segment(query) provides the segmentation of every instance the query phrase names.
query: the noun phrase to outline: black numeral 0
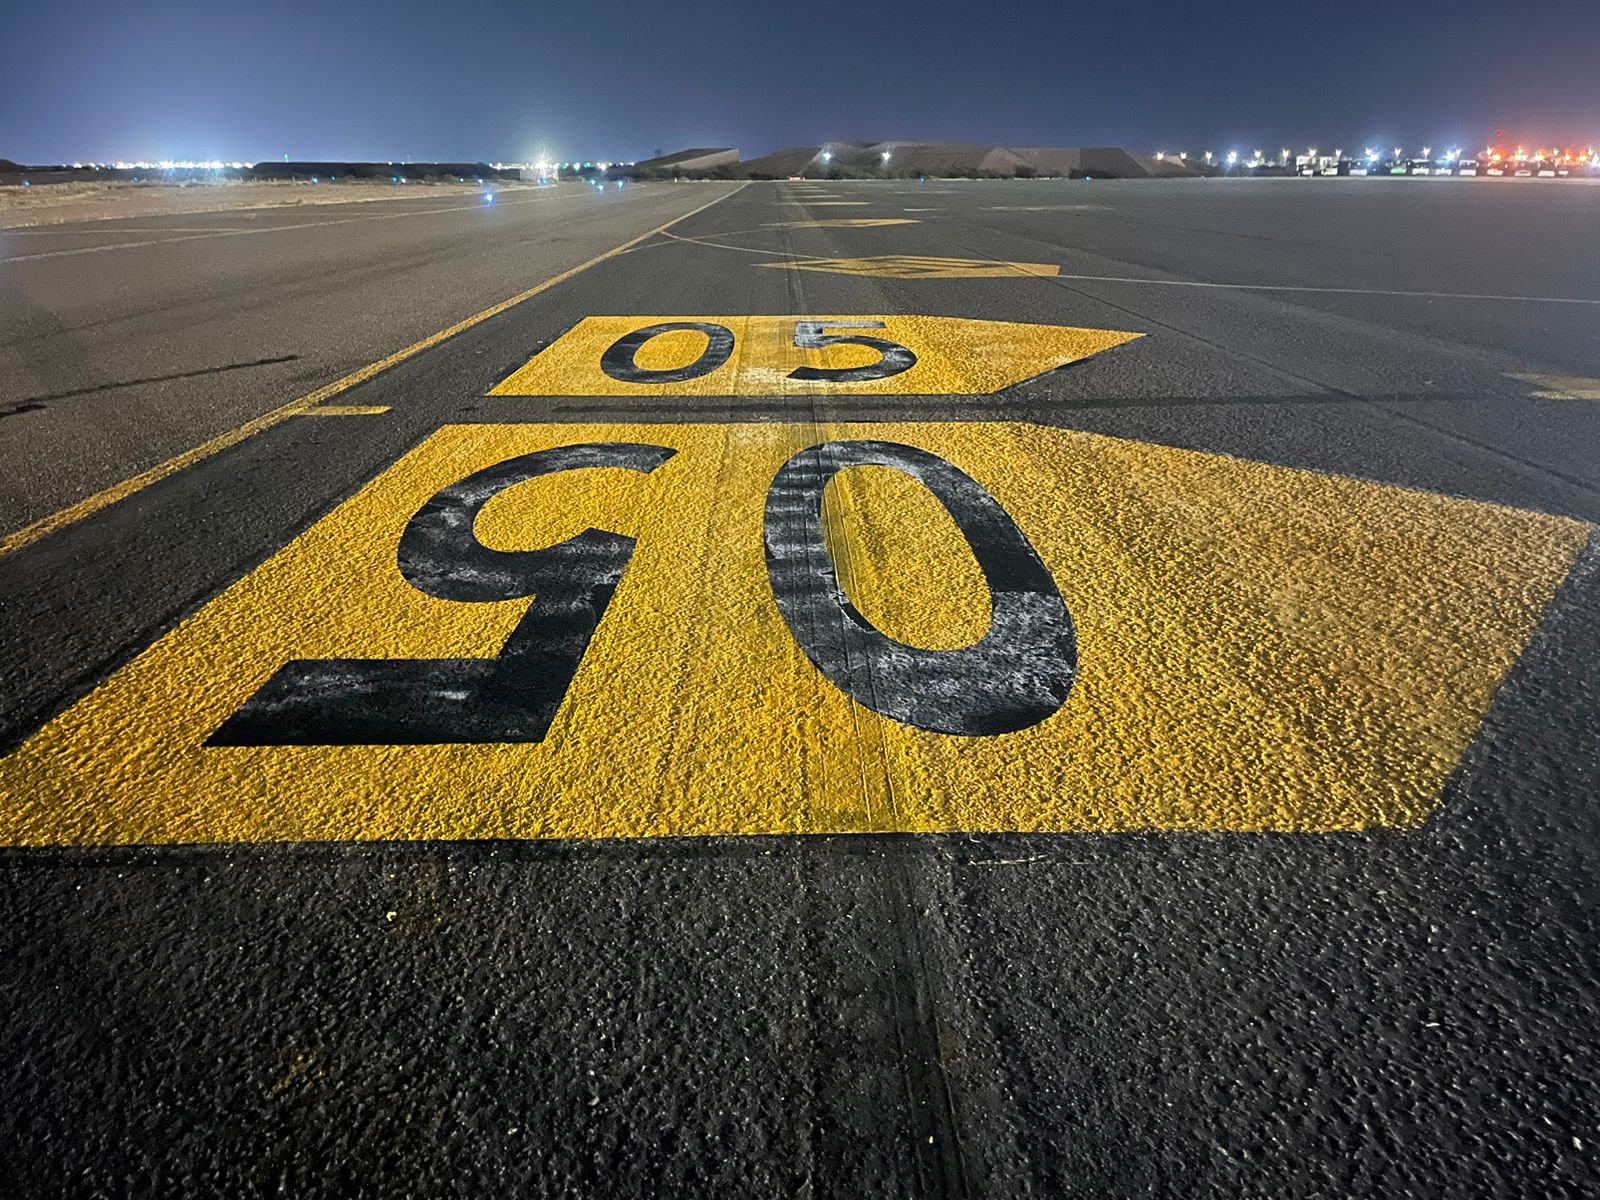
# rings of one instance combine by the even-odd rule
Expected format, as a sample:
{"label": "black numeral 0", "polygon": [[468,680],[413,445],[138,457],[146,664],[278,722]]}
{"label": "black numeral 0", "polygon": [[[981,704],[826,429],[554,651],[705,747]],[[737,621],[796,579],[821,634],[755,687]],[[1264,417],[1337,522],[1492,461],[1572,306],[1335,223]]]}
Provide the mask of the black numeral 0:
{"label": "black numeral 0", "polygon": [[[602,355],[601,368],[609,377],[624,382],[640,384],[666,384],[683,382],[709,374],[724,365],[732,354],[735,342],[733,333],[724,326],[712,323],[690,322],[669,322],[648,326],[631,332],[618,339]],[[636,360],[637,352],[650,340],[667,333],[684,330],[702,333],[707,337],[707,345],[699,358],[683,367],[655,370],[638,367]]]}
{"label": "black numeral 0", "polygon": [[[981,485],[949,462],[911,446],[879,441],[832,442],[802,451],[781,467],[768,494],[765,515],[765,554],[774,597],[792,635],[818,670],[853,699],[882,715],[926,731],[972,736],[1012,733],[1043,721],[1063,705],[1076,675],[1077,655],[1072,620],[1050,574],[1008,514]],[[991,592],[992,620],[986,635],[973,646],[953,651],[922,650],[893,640],[872,626],[844,594],[824,538],[822,508],[825,487],[841,470],[866,464],[893,468],[919,481],[943,504],[967,540]]]}
{"label": "black numeral 0", "polygon": [[565,446],[512,458],[476,473],[440,491],[414,515],[399,540],[398,563],[402,577],[425,594],[449,601],[487,603],[534,596],[534,601],[495,659],[295,660],[286,664],[207,740],[210,746],[512,743],[542,742],[635,548],[634,538],[591,528],[553,547],[523,551],[498,551],[480,544],[473,525],[484,504],[507,488],[541,476],[585,468],[621,468],[649,474],[675,453],[654,445],[615,443]]}

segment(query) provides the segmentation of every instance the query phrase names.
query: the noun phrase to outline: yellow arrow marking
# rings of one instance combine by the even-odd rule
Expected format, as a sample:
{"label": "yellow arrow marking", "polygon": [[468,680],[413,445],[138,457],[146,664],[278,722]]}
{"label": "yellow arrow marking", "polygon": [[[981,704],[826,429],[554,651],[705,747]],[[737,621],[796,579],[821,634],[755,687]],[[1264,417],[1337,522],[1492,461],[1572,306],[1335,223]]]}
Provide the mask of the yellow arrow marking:
{"label": "yellow arrow marking", "polygon": [[976,260],[906,255],[891,255],[860,258],[828,259],[809,259],[790,262],[765,262],[754,265],[765,268],[800,270],[852,275],[909,279],[954,279],[1048,277],[1059,275],[1060,265],[980,259]]}
{"label": "yellow arrow marking", "polygon": [[1514,374],[1510,377],[1542,389],[1531,393],[1533,397],[1562,400],[1600,400],[1600,379],[1542,374]]}
{"label": "yellow arrow marking", "polygon": [[[1416,826],[1429,815],[1502,680],[1591,530],[1577,521],[1208,454],[1021,424],[726,425],[447,426],[0,761],[0,843],[42,845],[392,839],[589,838],[867,832],[1197,830],[1309,832]],[[877,439],[923,448],[965,471],[1003,506],[1057,583],[1075,624],[1080,672],[1064,706],[1034,726],[1000,736],[960,737],[911,728],[853,701],[812,667],[776,607],[764,556],[763,510],[774,475],[796,453],[826,440]],[[677,451],[653,472],[578,470],[515,485],[483,507],[474,536],[501,551],[547,547],[593,527],[637,538],[636,548],[544,742],[526,744],[206,746],[205,741],[291,659],[492,659],[531,602],[462,603],[431,599],[399,576],[396,545],[412,516],[444,487],[513,457],[568,444],[640,442]],[[889,636],[932,651],[969,646],[989,624],[990,599],[963,535],[932,495],[895,470],[851,467],[823,493],[828,546],[857,610]]]}
{"label": "yellow arrow marking", "polygon": [[[856,395],[929,394],[986,395],[1065,364],[1078,361],[1138,338],[1137,333],[942,317],[836,316],[771,317],[673,316],[588,317],[495,388],[490,396],[759,396],[837,393]],[[733,335],[735,351],[721,367],[695,378],[666,383],[628,382],[606,373],[601,364],[606,351],[627,335],[660,324],[714,324]],[[911,369],[881,379],[838,382],[792,378],[792,372],[807,367],[837,370],[864,367],[881,361],[881,352],[858,345],[828,345],[821,349],[800,349],[794,344],[800,322],[820,323],[827,331],[887,340],[909,349],[917,358]],[[709,349],[705,333],[675,330],[646,341],[633,360],[644,371],[669,371],[696,363]],[[881,327],[843,326],[835,322],[881,322]]]}

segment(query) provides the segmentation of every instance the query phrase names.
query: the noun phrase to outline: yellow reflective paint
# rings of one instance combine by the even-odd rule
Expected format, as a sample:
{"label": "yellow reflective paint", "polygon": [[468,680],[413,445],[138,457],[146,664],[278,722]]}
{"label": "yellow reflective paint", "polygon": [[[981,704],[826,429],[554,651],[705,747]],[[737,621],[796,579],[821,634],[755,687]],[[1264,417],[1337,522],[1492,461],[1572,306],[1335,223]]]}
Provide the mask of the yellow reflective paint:
{"label": "yellow reflective paint", "polygon": [[1530,394],[1536,398],[1567,400],[1600,400],[1600,379],[1595,378],[1562,376],[1543,374],[1514,374],[1509,377],[1532,385],[1540,389]]}
{"label": "yellow reflective paint", "polygon": [[[588,317],[490,391],[490,396],[752,396],[824,394],[877,395],[912,394],[947,395],[989,394],[1065,364],[1078,361],[1139,338],[1138,333],[943,317],[837,315],[768,317],[680,316]],[[622,337],[651,326],[688,323],[721,325],[734,336],[734,351],[726,363],[707,374],[673,383],[639,383],[620,380],[601,370],[602,355]],[[853,344],[802,350],[794,345],[799,322],[820,323],[826,332],[886,339],[912,350],[917,362],[907,371],[881,379],[837,382],[791,378],[797,368],[848,369],[878,363],[879,351]],[[645,371],[667,371],[693,364],[708,347],[705,333],[674,330],[650,339],[635,353],[634,364]],[[837,324],[881,321],[881,327]]]}
{"label": "yellow reflective paint", "polygon": [[1050,277],[1060,275],[1060,265],[980,259],[966,259],[905,255],[891,255],[861,258],[831,259],[819,258],[780,262],[764,262],[753,265],[763,268],[810,271],[861,276],[909,279],[956,279]]}
{"label": "yellow reflective paint", "polygon": [[303,417],[357,416],[381,415],[390,412],[390,406],[331,404],[321,404],[305,409],[296,415]]}
{"label": "yellow reflective paint", "polygon": [[[15,845],[973,831],[1262,830],[1305,832],[1417,826],[1432,810],[1502,680],[1590,532],[1576,521],[1214,455],[1019,424],[750,425],[461,426],[444,428],[266,563],[204,607],[0,763],[0,842]],[[813,668],[776,609],[763,557],[763,502],[775,472],[801,448],[854,437],[902,442],[944,457],[989,489],[1026,535],[1058,584],[1076,625],[1080,675],[1064,706],[1036,726],[998,737],[957,737],[911,729],[854,703]],[[576,443],[635,441],[677,450],[651,474],[595,469],[531,480],[496,496],[477,518],[476,537],[497,550],[545,547],[592,526],[637,537],[636,551],[543,744],[205,748],[204,741],[287,661],[304,658],[493,657],[529,603],[449,603],[422,595],[397,573],[396,542],[411,516],[441,488],[509,457]],[[837,477],[824,499],[830,544],[858,609],[896,636],[933,649],[967,645],[987,624],[987,595],[956,525],[895,471],[858,466]]]}
{"label": "yellow reflective paint", "polygon": [[920,222],[910,218],[841,218],[837,219],[820,219],[816,220],[769,223],[766,227],[771,228],[865,228],[912,224]]}

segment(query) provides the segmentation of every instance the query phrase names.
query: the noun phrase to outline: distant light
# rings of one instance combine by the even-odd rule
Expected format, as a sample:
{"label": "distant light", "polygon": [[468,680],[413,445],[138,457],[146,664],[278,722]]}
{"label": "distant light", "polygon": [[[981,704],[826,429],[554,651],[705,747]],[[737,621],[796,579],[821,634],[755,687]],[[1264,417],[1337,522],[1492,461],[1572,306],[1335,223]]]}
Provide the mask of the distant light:
{"label": "distant light", "polygon": [[1227,156],[1227,161],[1229,165],[1235,164],[1238,160],[1239,154],[1235,151],[1230,151]]}
{"label": "distant light", "polygon": [[1368,160],[1375,161],[1378,156],[1375,149],[1370,147],[1365,149],[1365,156]]}
{"label": "distant light", "polygon": [[1403,148],[1399,147],[1394,147],[1394,156],[1398,161],[1403,155]]}
{"label": "distant light", "polygon": [[881,156],[883,161],[886,163],[890,160],[892,154],[888,151],[884,151]]}
{"label": "distant light", "polygon": [[491,191],[487,191],[483,194],[483,198],[486,203],[492,204],[495,200],[495,193]]}
{"label": "distant light", "polygon": [[1158,150],[1155,155],[1156,160],[1160,161],[1164,160],[1165,152]]}
{"label": "distant light", "polygon": [[25,188],[31,187],[31,182],[25,179],[21,185]]}
{"label": "distant light", "polygon": [[317,176],[312,176],[312,183],[319,183],[321,179]]}

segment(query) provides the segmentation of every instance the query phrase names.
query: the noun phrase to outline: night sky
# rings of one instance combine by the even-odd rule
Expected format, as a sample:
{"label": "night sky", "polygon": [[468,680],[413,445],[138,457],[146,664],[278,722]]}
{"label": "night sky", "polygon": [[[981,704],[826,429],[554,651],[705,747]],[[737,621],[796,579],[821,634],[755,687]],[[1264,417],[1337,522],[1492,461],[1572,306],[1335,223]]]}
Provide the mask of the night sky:
{"label": "night sky", "polygon": [[593,0],[562,5],[511,0],[262,2],[246,6],[219,0],[95,3],[12,0],[0,40],[0,156],[28,162],[124,159],[429,159],[638,158],[689,146],[738,145],[747,156],[822,140],[933,139],[1023,145],[1124,145],[1141,151],[1321,147],[1482,145],[1498,129],[1528,145],[1600,141],[1600,0],[1327,0],[1077,3],[1067,0],[1014,0],[991,4]]}

